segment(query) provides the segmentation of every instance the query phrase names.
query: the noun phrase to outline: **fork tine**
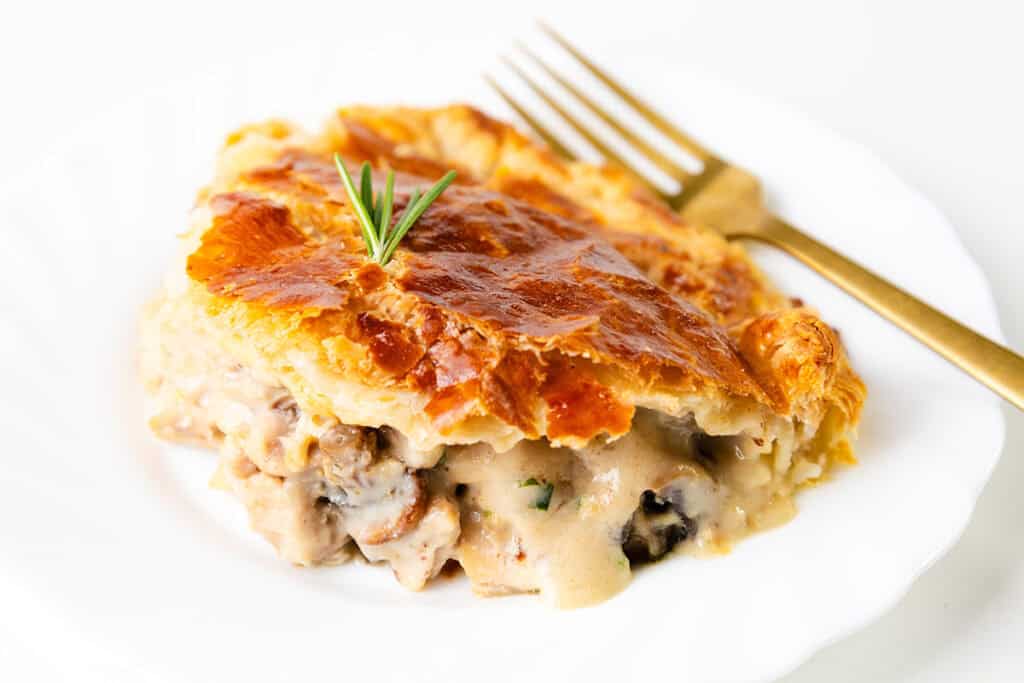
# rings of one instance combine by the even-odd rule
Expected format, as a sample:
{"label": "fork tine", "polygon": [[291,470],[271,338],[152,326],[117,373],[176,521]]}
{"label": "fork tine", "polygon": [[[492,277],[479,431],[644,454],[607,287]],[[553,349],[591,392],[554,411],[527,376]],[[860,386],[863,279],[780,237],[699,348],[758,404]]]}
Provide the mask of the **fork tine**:
{"label": "fork tine", "polygon": [[566,123],[571,127],[607,159],[620,167],[639,181],[650,188],[660,196],[666,196],[654,184],[563,107],[538,84],[513,62],[506,58],[502,58],[508,67]]}
{"label": "fork tine", "polygon": [[489,75],[485,74],[484,77],[487,82],[497,93],[527,124],[556,154],[569,161],[575,161],[577,157],[545,126],[524,108],[513,98]]}
{"label": "fork tine", "polygon": [[556,82],[589,110],[645,156],[654,164],[668,175],[681,182],[685,183],[693,178],[693,174],[680,166],[662,153],[641,137],[629,129],[615,117],[590,98],[557,71],[551,67],[523,44],[517,44],[518,49],[528,57],[551,77]]}
{"label": "fork tine", "polygon": [[671,123],[634,95],[584,55],[564,38],[543,22],[539,22],[540,28],[572,56],[594,76],[621,98],[654,127],[687,151],[705,162],[710,162],[716,166],[721,164],[722,160]]}

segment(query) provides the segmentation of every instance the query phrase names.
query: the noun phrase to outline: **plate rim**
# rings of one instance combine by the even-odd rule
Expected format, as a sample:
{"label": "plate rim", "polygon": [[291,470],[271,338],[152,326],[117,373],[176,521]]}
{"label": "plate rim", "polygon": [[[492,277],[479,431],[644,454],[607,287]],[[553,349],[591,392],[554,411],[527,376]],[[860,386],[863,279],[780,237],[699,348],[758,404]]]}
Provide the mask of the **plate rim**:
{"label": "plate rim", "polygon": [[[839,134],[831,128],[809,117],[801,111],[762,94],[738,89],[725,80],[692,70],[691,75],[711,81],[716,88],[724,88],[738,98],[772,107],[776,114],[792,120],[802,128],[813,130],[861,157],[874,167],[882,169],[902,186],[903,190],[919,204],[928,207],[944,230],[944,237],[952,239],[959,261],[972,270],[981,288],[979,292],[984,298],[985,315],[991,320],[993,339],[1006,344],[991,284],[977,261],[964,243],[952,222],[923,192],[900,176],[878,155],[866,145]],[[790,663],[766,674],[760,680],[772,680],[792,672],[821,650],[854,634],[877,620],[899,604],[921,576],[958,543],[972,518],[979,499],[1005,449],[1006,418],[999,399],[992,404],[998,416],[999,429],[996,454],[987,470],[967,494],[965,509],[957,517],[958,521],[944,543],[933,548],[926,561],[902,578],[899,590],[878,603],[878,607],[847,619],[843,627],[822,638],[812,639],[792,657]],[[6,178],[0,184],[0,210],[6,206],[10,197],[21,190],[22,183],[30,185],[38,164],[42,164],[67,141],[75,140],[81,133],[83,123],[68,130],[46,150],[35,156],[23,175],[18,178]],[[126,101],[149,97],[152,93],[171,90],[177,82],[189,82],[193,80],[184,78],[152,87],[122,99]],[[109,110],[105,109],[94,115],[101,118]]]}

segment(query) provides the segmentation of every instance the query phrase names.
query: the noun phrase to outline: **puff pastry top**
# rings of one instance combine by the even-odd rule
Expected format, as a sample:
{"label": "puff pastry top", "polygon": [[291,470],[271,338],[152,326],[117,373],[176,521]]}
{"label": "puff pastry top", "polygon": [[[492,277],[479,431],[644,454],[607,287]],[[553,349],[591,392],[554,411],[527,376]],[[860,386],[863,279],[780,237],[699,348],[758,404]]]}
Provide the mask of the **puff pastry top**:
{"label": "puff pastry top", "polygon": [[[711,231],[682,220],[624,174],[612,168],[561,161],[508,126],[464,105],[436,109],[342,108],[319,135],[310,135],[280,121],[246,127],[228,137],[214,182],[200,196],[187,256],[190,295],[212,325],[251,360],[281,377],[308,411],[328,411],[353,424],[389,423],[422,443],[488,440],[499,446],[542,435],[557,443],[579,445],[602,433],[617,437],[629,430],[635,407],[649,407],[673,414],[695,413],[710,431],[779,418],[818,423],[831,409],[845,428],[855,424],[865,389],[850,368],[836,333],[813,313],[779,295],[763,279],[742,249]],[[453,167],[459,178],[416,223],[386,267],[368,261],[356,220],[330,157],[337,150],[352,167],[368,159],[380,184],[385,169],[396,170],[396,215],[415,186],[424,187]]]}

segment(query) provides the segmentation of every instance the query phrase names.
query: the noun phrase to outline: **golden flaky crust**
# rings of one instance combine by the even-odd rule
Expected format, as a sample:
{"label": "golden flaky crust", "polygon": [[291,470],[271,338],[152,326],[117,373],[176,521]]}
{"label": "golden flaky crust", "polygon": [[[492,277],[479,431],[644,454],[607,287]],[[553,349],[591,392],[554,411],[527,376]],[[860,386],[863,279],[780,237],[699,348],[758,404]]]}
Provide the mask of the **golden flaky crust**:
{"label": "golden flaky crust", "polygon": [[[741,248],[674,214],[617,170],[559,160],[506,125],[464,105],[436,109],[341,109],[320,135],[309,135],[279,121],[247,127],[228,138],[214,183],[201,194],[187,259],[188,297],[205,312],[206,322],[245,361],[271,370],[311,413],[328,412],[351,424],[392,424],[420,443],[490,441],[501,448],[520,438],[542,437],[573,446],[601,434],[625,434],[638,405],[680,415],[693,412],[711,432],[783,418],[817,427],[828,414],[837,439],[854,426],[864,394],[834,331],[806,308],[796,307],[769,287]],[[329,156],[337,150],[351,165],[370,160],[379,181],[385,168],[397,171],[396,214],[415,186],[424,186],[452,167],[460,177],[421,218],[385,268],[367,261],[355,218]]]}

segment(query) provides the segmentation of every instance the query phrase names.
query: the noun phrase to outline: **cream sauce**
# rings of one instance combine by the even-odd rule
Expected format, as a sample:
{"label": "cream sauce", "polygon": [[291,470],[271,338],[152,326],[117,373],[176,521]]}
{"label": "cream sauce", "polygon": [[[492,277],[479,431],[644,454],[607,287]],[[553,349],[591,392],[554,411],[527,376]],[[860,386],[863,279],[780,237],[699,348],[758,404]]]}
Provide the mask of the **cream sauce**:
{"label": "cream sauce", "polygon": [[457,506],[441,496],[429,501],[425,482],[409,462],[435,464],[442,450],[418,452],[400,435],[393,433],[380,450],[374,437],[361,438],[366,429],[341,426],[334,417],[304,414],[284,387],[243,367],[218,349],[196,326],[189,310],[174,300],[164,300],[147,315],[143,325],[142,375],[150,395],[148,406],[151,428],[163,438],[219,448],[222,458],[211,485],[231,492],[247,506],[251,526],[273,544],[282,557],[298,565],[333,564],[350,558],[352,540],[369,560],[389,562],[400,583],[414,590],[422,587],[452,555],[460,530]]}
{"label": "cream sauce", "polygon": [[[678,421],[667,422],[652,413],[640,412],[630,433],[615,441],[597,444],[577,451],[526,441],[499,455],[486,445],[450,447],[445,463],[436,471],[451,487],[461,483],[467,487],[461,497],[463,534],[456,555],[478,592],[487,595],[536,590],[558,607],[570,608],[595,604],[622,590],[631,578],[631,567],[622,549],[625,530],[646,491],[674,492],[686,516],[696,522],[696,533],[682,546],[692,553],[711,553],[725,551],[731,542],[747,533],[753,523],[780,500],[788,501],[788,485],[776,481],[767,456],[751,442],[736,438],[715,438],[713,460],[702,460],[695,450],[695,430]],[[549,484],[553,486],[546,511],[537,507]]]}
{"label": "cream sauce", "polygon": [[625,532],[647,490],[673,501],[693,524],[678,548],[697,554],[720,552],[751,531],[785,522],[794,512],[791,495],[801,483],[823,476],[830,462],[821,445],[804,443],[796,454],[793,445],[802,441],[786,423],[773,426],[774,442],[748,437],[704,436],[691,420],[672,419],[648,410],[639,410],[630,433],[612,442],[597,440],[584,449],[554,448],[545,441],[522,441],[501,454],[485,443],[415,450],[407,438],[388,427],[376,433],[385,452],[334,476],[323,465],[319,444],[339,422],[332,416],[304,415],[281,385],[238,364],[197,329],[191,311],[179,302],[165,299],[162,310],[149,312],[143,332],[142,372],[151,396],[151,426],[162,437],[219,446],[224,457],[216,481],[246,503],[253,527],[269,539],[286,559],[299,564],[335,563],[346,558],[353,538],[368,559],[388,562],[404,586],[420,589],[452,557],[460,562],[478,594],[539,592],[558,607],[576,607],[597,603],[624,589],[631,577],[631,566],[622,548]]}

